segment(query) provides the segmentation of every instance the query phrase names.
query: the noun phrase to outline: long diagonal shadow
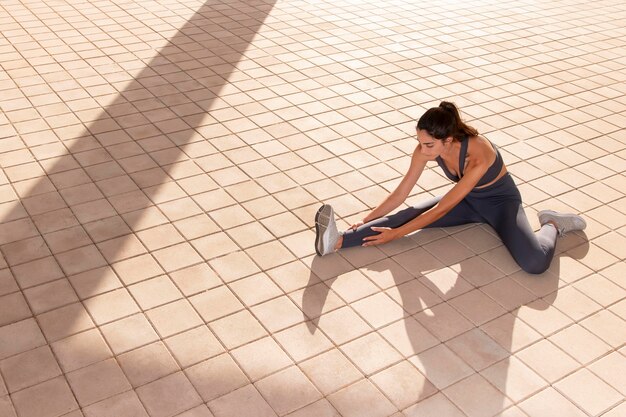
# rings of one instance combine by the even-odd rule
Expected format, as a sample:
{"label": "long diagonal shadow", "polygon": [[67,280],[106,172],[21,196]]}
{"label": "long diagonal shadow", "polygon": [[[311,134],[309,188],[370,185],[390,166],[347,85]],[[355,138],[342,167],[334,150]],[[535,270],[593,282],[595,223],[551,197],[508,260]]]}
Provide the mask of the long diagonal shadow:
{"label": "long diagonal shadow", "polygon": [[[219,158],[211,139],[228,135],[229,131],[211,116],[211,112],[245,52],[274,6],[275,0],[268,0],[229,4],[214,0],[208,0],[198,10],[105,109],[100,111],[85,128],[63,130],[73,136],[60,138],[68,148],[67,152],[39,162],[47,174],[31,183],[30,191],[3,214],[0,225],[18,221],[23,226],[21,234],[8,234],[0,237],[0,248],[22,291],[30,291],[68,277],[81,300],[121,287],[108,265],[146,252],[133,233],[154,221],[155,217],[165,218],[157,208],[160,204],[182,198],[186,202],[181,206],[172,206],[167,214],[170,220],[187,217],[186,211],[209,211],[210,202],[193,202],[175,180],[195,174],[194,189],[210,190],[220,188],[206,173],[228,165],[226,158]],[[184,252],[170,257],[171,266],[161,268],[154,260],[138,265],[140,271],[122,278],[125,284],[159,275],[185,264]],[[55,324],[43,330],[50,344],[73,334],[82,326],[75,314],[54,316]],[[49,306],[31,306],[34,315],[49,312]],[[108,306],[106,314],[112,314],[116,307]],[[61,280],[69,291],[73,292],[67,281]],[[203,260],[194,253],[197,265]],[[219,108],[229,110],[223,102]],[[75,357],[71,363],[81,363]],[[190,163],[192,157],[199,163]]]}

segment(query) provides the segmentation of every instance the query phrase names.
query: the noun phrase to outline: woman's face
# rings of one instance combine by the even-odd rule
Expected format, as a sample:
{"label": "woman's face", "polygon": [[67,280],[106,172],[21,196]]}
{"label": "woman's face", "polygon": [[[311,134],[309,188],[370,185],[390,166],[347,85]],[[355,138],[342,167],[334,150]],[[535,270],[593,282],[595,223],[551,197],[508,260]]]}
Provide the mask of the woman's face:
{"label": "woman's face", "polygon": [[441,155],[444,151],[446,149],[445,144],[448,139],[444,140],[435,139],[425,130],[417,129],[417,138],[421,146],[421,151],[424,156],[426,156],[430,161]]}

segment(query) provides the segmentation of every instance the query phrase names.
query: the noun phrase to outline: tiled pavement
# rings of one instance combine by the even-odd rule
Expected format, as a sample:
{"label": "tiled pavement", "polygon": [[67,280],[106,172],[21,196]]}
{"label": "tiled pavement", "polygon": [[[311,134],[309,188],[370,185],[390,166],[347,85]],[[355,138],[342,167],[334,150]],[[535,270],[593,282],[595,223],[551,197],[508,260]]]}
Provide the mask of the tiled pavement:
{"label": "tiled pavement", "polygon": [[[359,417],[626,416],[626,134],[626,3],[621,0],[499,1],[386,1],[2,0],[0,10],[0,417],[169,416],[201,417],[332,416]],[[313,255],[312,217],[321,201],[333,203],[344,227],[380,201],[400,180],[415,144],[414,123],[421,113],[445,98],[458,103],[468,121],[499,146],[510,170],[520,185],[531,222],[537,227],[535,211],[546,208],[584,213],[589,229],[561,239],[550,271],[534,277],[521,272],[491,230],[483,225],[421,232],[383,247],[347,250],[321,259]],[[436,167],[430,167],[414,189],[410,202],[443,192],[450,186]]]}

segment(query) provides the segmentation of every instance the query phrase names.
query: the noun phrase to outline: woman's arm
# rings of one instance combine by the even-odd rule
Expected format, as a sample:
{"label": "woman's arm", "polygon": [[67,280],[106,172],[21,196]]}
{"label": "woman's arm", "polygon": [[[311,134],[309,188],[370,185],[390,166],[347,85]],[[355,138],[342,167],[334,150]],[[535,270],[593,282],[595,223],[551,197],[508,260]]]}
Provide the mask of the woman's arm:
{"label": "woman's arm", "polygon": [[490,157],[488,151],[475,149],[471,159],[465,169],[465,173],[458,183],[445,194],[437,204],[414,219],[399,227],[394,229],[373,227],[372,230],[382,232],[378,235],[365,238],[366,243],[362,246],[376,245],[390,241],[425,227],[439,219],[449,212],[453,208],[473,189],[488,169]]}
{"label": "woman's arm", "polygon": [[413,153],[409,169],[396,189],[387,196],[384,201],[363,218],[364,223],[374,220],[383,216],[395,209],[405,201],[413,187],[418,180],[426,165],[427,160],[421,155],[421,145],[418,145]]}

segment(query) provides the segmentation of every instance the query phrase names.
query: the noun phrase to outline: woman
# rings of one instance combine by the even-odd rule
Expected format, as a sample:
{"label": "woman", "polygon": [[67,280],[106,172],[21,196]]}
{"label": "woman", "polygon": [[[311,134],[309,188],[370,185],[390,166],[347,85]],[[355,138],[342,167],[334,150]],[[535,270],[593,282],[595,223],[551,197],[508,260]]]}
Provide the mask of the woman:
{"label": "woman", "polygon": [[[318,255],[325,255],[341,248],[356,246],[370,246],[382,244],[423,228],[453,226],[477,222],[486,223],[493,227],[513,257],[524,271],[535,274],[543,273],[549,266],[553,256],[557,237],[571,231],[585,229],[586,223],[580,216],[545,210],[538,213],[541,228],[537,233],[533,232],[523,209],[520,194],[512,178],[509,174],[498,150],[490,141],[478,135],[478,131],[463,122],[455,105],[444,101],[439,106],[426,111],[417,124],[417,138],[419,143],[413,153],[410,166],[402,181],[386,199],[359,222],[343,233],[338,232],[332,207],[324,203],[316,215],[316,251]],[[427,162],[435,159],[448,178],[457,183],[444,196],[434,198],[389,216],[385,216],[404,202],[423,171]]]}

